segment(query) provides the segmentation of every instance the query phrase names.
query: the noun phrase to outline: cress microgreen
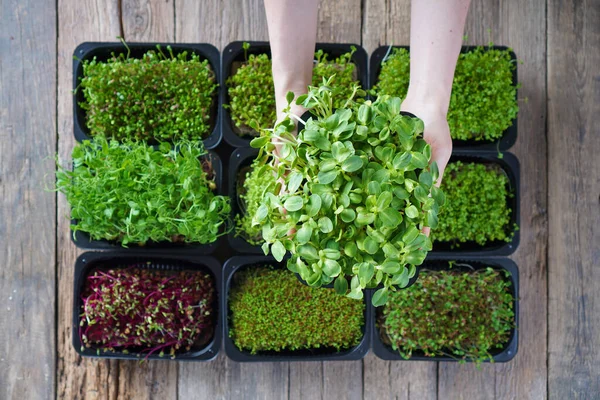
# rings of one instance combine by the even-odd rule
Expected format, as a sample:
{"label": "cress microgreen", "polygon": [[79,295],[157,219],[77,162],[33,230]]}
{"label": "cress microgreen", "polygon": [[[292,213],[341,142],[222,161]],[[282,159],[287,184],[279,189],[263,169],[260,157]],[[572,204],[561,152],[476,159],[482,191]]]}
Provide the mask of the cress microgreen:
{"label": "cress microgreen", "polygon": [[[270,165],[281,181],[272,193],[267,193],[255,221],[262,226],[263,248],[266,254],[270,251],[277,260],[282,260],[287,250],[292,254],[287,265],[312,287],[333,283],[340,293],[356,299],[362,299],[364,289],[382,286],[374,295],[373,304],[385,304],[389,292],[406,286],[431,247],[431,240],[420,231],[425,227],[436,228],[438,212],[444,201],[443,192],[433,185],[438,178],[438,170],[434,162],[430,168],[431,148],[423,139],[423,121],[400,113],[400,99],[381,95],[375,102],[354,102],[353,97],[361,92],[357,84],[343,107],[334,111],[331,84],[333,79],[323,79],[322,87],[309,87],[308,94],[300,96],[296,101],[313,113],[296,137],[292,133],[296,126],[289,118],[251,142],[252,147],[261,147],[260,154],[269,154],[272,158]],[[281,145],[281,151],[274,154],[275,144]]]}
{"label": "cress microgreen", "polygon": [[389,301],[382,309],[378,319],[378,323],[383,341],[389,344],[405,358],[409,359],[415,352],[422,352],[427,356],[449,356],[462,361],[472,360],[478,364],[492,358],[491,352],[495,349],[503,348],[508,341],[514,324],[513,296],[510,289],[509,273],[489,268],[485,268],[468,272],[451,270],[433,271],[421,270],[419,277],[415,284],[404,290],[390,293]]}
{"label": "cress microgreen", "polygon": [[251,266],[237,272],[233,278],[229,296],[230,324],[229,335],[237,347],[255,354],[261,351],[274,351],[325,348],[345,349],[358,345],[363,336],[362,328],[365,323],[364,314],[365,302],[358,302],[337,295],[333,290],[312,288],[300,283],[293,273],[284,269],[274,269],[268,266]]}
{"label": "cress microgreen", "polygon": [[[236,127],[241,135],[257,136],[257,132],[253,127],[264,129],[272,127],[276,119],[276,108],[271,59],[267,54],[251,54],[246,57],[245,62],[228,78],[226,83],[230,101],[225,107],[230,109],[231,117]],[[327,53],[319,49],[315,54],[312,84],[316,86],[325,77],[335,76],[331,86],[335,88],[334,97],[334,107],[341,107],[346,100],[352,93],[352,87],[359,83],[356,77],[356,66],[351,60],[353,54],[356,49],[352,47],[351,51],[333,59],[329,59]],[[244,49],[248,49],[249,45],[245,42]]]}
{"label": "cress microgreen", "polygon": [[65,194],[71,207],[71,217],[77,221],[71,226],[74,233],[78,231],[87,232],[93,240],[114,240],[126,247],[130,244],[142,245],[150,241],[194,242],[204,244],[213,242],[222,234],[221,229],[227,219],[230,209],[229,197],[214,195],[215,183],[208,175],[214,172],[201,142],[179,141],[174,146],[164,142],[156,149],[146,143],[127,139],[120,142],[97,136],[91,141],[85,141],[74,148],[72,153],[73,171],[67,170],[57,162],[57,190]]}
{"label": "cress microgreen", "polygon": [[482,246],[491,241],[510,241],[512,237],[511,215],[512,211],[508,204],[508,199],[513,196],[509,189],[509,180],[505,172],[497,165],[484,163],[455,161],[448,164],[441,187],[447,197],[444,212],[440,215],[438,228],[431,235],[434,242],[449,242],[456,247],[460,247],[461,243],[472,241]]}
{"label": "cress microgreen", "polygon": [[[518,86],[513,85],[513,71],[516,67],[515,61],[511,60],[510,50],[493,49],[491,43],[489,48],[478,47],[471,51],[459,55],[454,76],[451,99],[447,117],[451,133],[453,139],[483,141],[493,141],[499,139],[511,125],[518,112],[516,93]],[[405,97],[408,91],[410,55],[406,49],[393,48],[391,54],[383,61],[377,83],[370,93],[376,95],[385,95]]]}
{"label": "cress microgreen", "polygon": [[130,58],[124,53],[114,55],[104,63],[94,59],[83,61],[83,77],[77,90],[82,90],[85,100],[79,104],[86,112],[86,123],[91,136],[102,135],[118,139],[137,138],[152,142],[177,140],[182,138],[191,139],[201,139],[207,137],[209,133],[217,86],[215,74],[208,62],[196,54],[189,55],[187,51],[175,55],[169,45],[166,55],[158,44],[156,51],[150,50],[140,58]]}
{"label": "cress microgreen", "polygon": [[267,157],[262,156],[254,159],[249,169],[243,169],[238,172],[236,184],[236,192],[238,195],[238,203],[240,207],[240,213],[235,216],[235,221],[236,225],[235,230],[236,235],[243,237],[247,242],[253,245],[259,245],[263,243],[261,232],[262,228],[252,220],[258,218],[257,213],[262,204],[263,198],[267,192],[272,193],[276,185],[275,175],[272,170],[267,164]]}

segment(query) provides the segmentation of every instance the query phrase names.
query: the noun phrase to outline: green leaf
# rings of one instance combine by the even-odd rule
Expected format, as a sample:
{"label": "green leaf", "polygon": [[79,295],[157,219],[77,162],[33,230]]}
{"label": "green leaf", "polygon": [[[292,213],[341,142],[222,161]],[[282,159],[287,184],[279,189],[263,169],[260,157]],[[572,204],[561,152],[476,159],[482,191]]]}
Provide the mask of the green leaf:
{"label": "green leaf", "polygon": [[296,235],[296,239],[298,242],[298,244],[305,244],[309,242],[312,236],[313,230],[311,227],[306,224],[303,224],[301,228],[297,231]]}
{"label": "green leaf", "polygon": [[381,288],[374,293],[372,299],[372,304],[375,308],[376,307],[382,306],[386,304],[388,300],[388,289],[386,288]]}
{"label": "green leaf", "polygon": [[345,209],[340,213],[340,217],[343,222],[348,223],[353,222],[356,217],[356,212],[352,209]]}
{"label": "green leaf", "polygon": [[415,152],[411,153],[412,157],[410,163],[410,165],[420,169],[426,168],[428,165],[428,161],[427,157],[423,154]]}
{"label": "green leaf", "polygon": [[318,175],[318,179],[319,183],[327,185],[328,184],[329,184],[335,180],[338,174],[338,170],[329,170],[331,171],[323,172],[319,172]]}
{"label": "green leaf", "polygon": [[260,136],[262,137],[257,137],[251,140],[250,145],[251,147],[256,148],[260,148],[265,146],[270,141],[270,137],[266,136]]}
{"label": "green leaf", "polygon": [[349,257],[354,258],[356,255],[358,251],[358,249],[356,243],[352,242],[347,242],[344,248],[344,252],[347,257]]}
{"label": "green leaf", "polygon": [[288,91],[286,95],[286,102],[289,104],[291,104],[294,99],[295,96],[293,92],[289,91]]}
{"label": "green leaf", "polygon": [[271,252],[273,256],[278,262],[282,261],[285,255],[286,251],[284,246],[281,242],[281,241],[277,240],[272,244],[271,248]]}
{"label": "green leaf", "polygon": [[378,196],[376,205],[379,210],[383,210],[389,206],[391,202],[393,197],[392,193],[385,191]]}
{"label": "green leaf", "polygon": [[307,211],[309,216],[312,217],[316,216],[319,212],[321,208],[322,200],[321,202],[321,197],[317,194],[313,194],[309,197],[309,201],[307,207]]}
{"label": "green leaf", "polygon": [[364,248],[367,253],[371,254],[371,255],[376,253],[379,249],[379,244],[376,240],[369,236],[367,237],[366,237],[363,243]]}
{"label": "green leaf", "polygon": [[361,262],[358,271],[358,275],[361,288],[365,288],[369,282],[370,282],[374,275],[374,267],[373,265],[369,263],[363,262],[362,264]]}
{"label": "green leaf", "polygon": [[405,215],[409,218],[413,219],[417,217],[418,215],[418,211],[417,209],[413,204],[405,209]]}
{"label": "green leaf", "polygon": [[326,233],[330,233],[333,229],[333,224],[330,218],[326,217],[321,217],[318,221],[318,225],[321,232]]}
{"label": "green leaf", "polygon": [[345,172],[349,172],[349,173],[357,171],[363,166],[363,160],[358,156],[354,155],[349,157],[342,163],[341,167]]}
{"label": "green leaf", "polygon": [[393,261],[385,261],[381,266],[381,270],[385,273],[392,275],[393,275],[397,274],[400,270],[401,266],[400,263]]}
{"label": "green leaf", "polygon": [[402,214],[392,207],[388,207],[379,213],[379,217],[382,222],[386,227],[393,228],[397,227],[402,221]]}
{"label": "green leaf", "polygon": [[346,278],[341,275],[339,275],[334,282],[334,288],[337,294],[341,295],[345,295],[347,293],[348,289],[348,283],[346,279]]}
{"label": "green leaf", "polygon": [[297,247],[297,251],[300,256],[306,260],[313,261],[317,261],[319,260],[319,256],[317,251],[315,247],[309,244],[304,244],[306,245],[301,245]]}
{"label": "green leaf", "polygon": [[407,152],[403,152],[405,153],[398,153],[394,158],[392,162],[393,165],[395,169],[400,170],[404,170],[410,163],[412,158],[411,153]]}
{"label": "green leaf", "polygon": [[433,182],[433,177],[431,173],[426,171],[423,171],[419,176],[419,182],[427,188],[429,188],[432,186]]}
{"label": "green leaf", "polygon": [[297,191],[301,184],[303,180],[303,176],[301,173],[297,172],[293,172],[289,174],[288,181],[288,192],[290,193],[294,193]]}
{"label": "green leaf", "polygon": [[284,208],[289,212],[293,212],[302,209],[303,205],[303,201],[302,197],[298,196],[290,196],[284,203]]}
{"label": "green leaf", "polygon": [[334,277],[338,276],[341,272],[341,267],[339,263],[335,260],[327,259],[324,262],[323,271],[327,277]]}

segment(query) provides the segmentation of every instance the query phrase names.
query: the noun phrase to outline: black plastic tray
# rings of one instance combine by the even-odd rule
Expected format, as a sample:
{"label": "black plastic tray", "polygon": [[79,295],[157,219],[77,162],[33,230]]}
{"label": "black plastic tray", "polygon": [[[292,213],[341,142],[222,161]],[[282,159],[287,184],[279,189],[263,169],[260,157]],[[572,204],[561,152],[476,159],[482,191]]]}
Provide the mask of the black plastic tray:
{"label": "black plastic tray", "polygon": [[[512,260],[501,258],[452,258],[429,256],[422,266],[437,269],[448,269],[444,267],[436,266],[437,262],[442,261],[456,260],[462,262],[468,262],[474,264],[475,269],[480,269],[489,266],[501,270],[507,270],[511,274],[510,278],[514,300],[513,308],[515,316],[514,324],[517,327],[512,329],[509,341],[502,349],[496,349],[490,352],[492,354],[494,362],[507,362],[514,358],[518,350],[519,308],[519,272],[517,266]],[[373,318],[371,322],[372,336],[372,346],[374,354],[378,357],[384,360],[407,360],[382,341],[380,332],[377,326],[377,318],[380,313],[381,307],[373,312]],[[446,361],[455,362],[458,361],[448,356],[428,357],[422,353],[414,352],[409,361]]]}
{"label": "black plastic tray", "polygon": [[[258,150],[250,147],[242,147],[233,151],[229,160],[228,177],[228,181],[229,195],[231,200],[232,216],[232,221],[234,221],[235,216],[241,213],[240,202],[237,191],[237,177],[240,170],[245,167],[251,164],[258,154]],[[230,247],[235,251],[239,253],[256,254],[264,254],[260,246],[250,244],[242,237],[236,236],[234,228],[228,234],[228,242]]]}
{"label": "black plastic tray", "polygon": [[[217,247],[222,238],[221,236],[215,242],[207,244],[192,243],[154,242],[150,242],[143,246],[137,246],[133,243],[128,245],[130,247],[124,248],[119,242],[106,240],[92,240],[87,232],[78,231],[74,233],[71,229],[71,239],[76,246],[83,249],[117,249],[121,250],[134,249],[138,250],[142,249],[146,252],[151,252],[167,250],[177,250],[183,252],[189,251],[204,255],[213,253]],[[211,159],[214,170],[215,178],[214,180],[217,187],[215,193],[219,195],[225,195],[223,180],[224,173],[221,158],[213,151],[209,151],[208,155]],[[76,220],[72,219],[70,224],[76,224]],[[222,225],[224,230],[227,222]]]}
{"label": "black plastic tray", "polygon": [[[499,140],[493,141],[459,140],[453,140],[453,145],[455,149],[481,151],[481,150],[490,151],[503,151],[507,150],[514,145],[517,139],[517,116],[513,119],[512,124],[503,134]],[[385,57],[388,53],[390,46],[380,46],[372,53],[370,58],[369,85],[370,90],[376,84],[381,68],[381,64]],[[511,49],[510,53],[511,59],[515,66],[513,73],[513,84],[515,87],[518,83],[517,70],[518,62],[515,54]],[[480,46],[463,46],[460,53],[466,53],[472,51]],[[482,46],[485,49],[504,50],[510,49],[505,46]],[[393,48],[402,48],[410,51],[410,46],[391,46]],[[518,89],[517,89],[516,97],[518,101]]]}
{"label": "black plastic tray", "polygon": [[[82,302],[81,297],[85,277],[94,269],[103,266],[116,268],[120,265],[135,263],[153,263],[149,268],[160,270],[190,270],[207,272],[211,274],[214,280],[214,286],[216,295],[213,307],[215,314],[213,337],[209,342],[201,347],[177,354],[174,361],[209,361],[215,358],[220,350],[222,335],[222,317],[220,305],[222,301],[221,283],[222,277],[222,269],[217,260],[211,257],[197,257],[199,256],[165,253],[149,255],[141,252],[131,252],[116,251],[112,252],[87,252],[80,255],[75,263],[73,309],[72,324],[72,342],[75,349],[82,356],[97,358],[128,359],[144,360],[146,355],[133,353],[125,354],[121,352],[102,352],[98,355],[95,349],[87,348],[81,349],[82,345],[79,335],[79,326]],[[156,353],[146,357],[150,360],[172,360],[167,356],[161,357]]]}
{"label": "black plastic tray", "polygon": [[[141,58],[148,50],[156,50],[156,45],[160,44],[163,49],[170,45],[175,55],[185,51],[199,55],[201,59],[207,59],[215,75],[215,83],[221,84],[220,75],[221,71],[219,51],[213,46],[209,44],[144,43],[128,43],[126,47],[122,42],[84,42],[77,46],[74,52],[73,67],[73,89],[77,88],[83,75],[83,61],[95,58],[99,61],[105,61],[112,57],[112,53],[118,54],[122,53],[127,54],[127,47],[131,49],[130,58]],[[81,108],[79,104],[84,101],[84,95],[82,90],[78,90],[73,96],[74,135],[77,141],[90,140],[89,131],[86,125],[86,111]],[[219,110],[221,110],[220,97],[215,93],[211,115],[212,132],[203,141],[205,149],[211,149],[217,146],[222,138]],[[218,93],[221,88],[217,88]]]}
{"label": "black plastic tray", "polygon": [[[498,256],[507,256],[513,253],[517,249],[520,239],[520,230],[512,228],[520,225],[520,169],[518,159],[512,154],[508,152],[502,153],[502,158],[498,158],[498,152],[478,152],[478,153],[462,150],[457,150],[452,153],[450,162],[457,161],[497,164],[507,175],[509,182],[509,191],[514,195],[507,199],[508,205],[512,211],[509,226],[506,227],[507,231],[513,232],[513,236],[509,242],[499,240],[490,242],[483,246],[473,242],[460,243],[458,247],[452,249],[452,243],[448,242],[433,242],[433,249],[428,253],[437,256],[445,257]],[[439,218],[443,218],[443,211]]]}
{"label": "black plastic tray", "polygon": [[223,337],[226,355],[232,360],[240,362],[313,361],[325,361],[358,360],[363,358],[369,350],[371,339],[370,323],[372,316],[371,297],[369,291],[365,291],[364,301],[365,305],[365,324],[363,328],[364,336],[358,345],[348,350],[340,351],[323,349],[271,352],[263,352],[253,355],[246,351],[242,351],[237,348],[229,336],[229,314],[228,295],[233,275],[241,268],[269,264],[286,268],[283,263],[278,263],[274,258],[266,256],[236,256],[227,260],[223,268],[222,308],[221,312],[223,316]]}
{"label": "black plastic tray", "polygon": [[[350,51],[353,45],[357,50],[353,53],[351,60],[356,65],[358,78],[362,87],[366,90],[368,87],[368,56],[365,50],[359,45],[350,44],[316,43],[316,50],[322,50],[331,57],[338,57]],[[228,77],[230,76],[232,64],[237,61],[241,62],[245,61],[245,54],[242,46],[245,41],[237,41],[231,43],[226,46],[222,53],[221,92],[220,90],[221,99],[220,104],[229,104],[229,98],[226,83]],[[228,109],[223,108],[221,112],[221,124],[225,141],[235,147],[243,147],[248,146],[253,137],[240,137],[234,130],[234,124],[232,120]],[[247,51],[247,55],[256,54],[267,54],[270,58],[271,54],[269,42],[256,42],[248,41],[250,47]]]}

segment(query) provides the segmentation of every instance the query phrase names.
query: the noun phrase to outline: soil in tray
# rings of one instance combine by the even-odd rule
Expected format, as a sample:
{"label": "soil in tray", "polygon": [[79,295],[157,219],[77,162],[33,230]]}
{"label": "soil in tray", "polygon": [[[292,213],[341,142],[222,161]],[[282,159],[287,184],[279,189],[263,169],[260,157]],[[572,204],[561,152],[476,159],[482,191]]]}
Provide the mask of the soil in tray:
{"label": "soil in tray", "polygon": [[352,349],[360,344],[364,336],[365,318],[365,303],[338,295],[331,289],[311,288],[300,283],[292,272],[277,264],[261,262],[239,268],[233,275],[227,294],[228,298],[229,330],[226,334],[239,351],[249,356],[292,356],[331,355]]}
{"label": "soil in tray", "polygon": [[80,351],[85,355],[96,354],[129,355],[137,357],[162,358],[197,355],[212,341],[215,333],[218,310],[217,292],[217,282],[210,271],[198,265],[183,261],[141,262],[114,259],[97,263],[86,273],[81,288],[79,306],[80,313],[78,336],[82,347]]}
{"label": "soil in tray", "polygon": [[377,336],[388,351],[409,359],[452,359],[477,362],[488,361],[506,349],[514,334],[516,310],[513,284],[505,269],[487,268],[485,262],[469,262],[427,261],[421,270],[419,280],[410,288],[392,293],[387,305],[377,310],[376,314]]}
{"label": "soil in tray", "polygon": [[[160,141],[173,141],[182,138],[205,139],[208,148],[218,143],[217,121],[218,103],[218,53],[214,48],[201,45],[161,45],[160,49],[150,44],[134,44],[128,45],[105,43],[86,43],[79,47],[85,52],[81,56],[76,49],[76,77],[75,132],[78,140],[101,134],[119,139],[128,138],[139,138],[154,144]],[[212,52],[213,48],[216,55],[216,61]]]}

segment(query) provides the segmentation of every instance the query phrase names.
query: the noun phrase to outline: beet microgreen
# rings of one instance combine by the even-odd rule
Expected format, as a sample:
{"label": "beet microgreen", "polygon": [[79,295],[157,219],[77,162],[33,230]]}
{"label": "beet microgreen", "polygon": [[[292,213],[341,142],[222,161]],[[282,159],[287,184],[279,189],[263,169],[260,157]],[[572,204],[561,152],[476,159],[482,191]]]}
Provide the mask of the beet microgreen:
{"label": "beet microgreen", "polygon": [[83,91],[85,99],[80,105],[86,112],[86,124],[92,136],[101,135],[118,139],[135,138],[151,141],[170,141],[182,138],[193,139],[201,139],[209,134],[216,88],[215,75],[208,62],[196,54],[188,55],[185,51],[175,55],[169,45],[167,56],[157,44],[157,51],[149,51],[140,58],[130,58],[124,53],[114,55],[104,63],[95,59],[83,61],[83,75],[79,89]]}
{"label": "beet microgreen", "polygon": [[[400,114],[400,99],[381,96],[374,102],[356,103],[350,97],[341,109],[333,110],[331,79],[324,80],[322,87],[309,87],[309,94],[300,96],[297,101],[312,112],[314,117],[309,119],[296,138],[291,132],[296,128],[289,118],[250,143],[273,157],[272,168],[282,182],[283,195],[275,196],[279,189],[265,195],[264,202],[256,212],[255,221],[262,226],[263,251],[272,253],[277,260],[282,260],[287,250],[291,253],[287,268],[298,273],[309,285],[318,286],[333,282],[338,292],[357,299],[363,298],[363,289],[383,285],[373,296],[373,305],[385,304],[389,290],[406,286],[432,246],[429,238],[421,232],[423,227],[436,227],[438,211],[444,200],[444,194],[434,184],[439,175],[435,162],[430,167],[431,149],[422,137],[423,125],[421,120]],[[280,153],[274,154],[275,143],[281,145]],[[353,86],[353,94],[360,92],[359,86]],[[288,102],[294,98],[290,92]]]}
{"label": "beet microgreen", "polygon": [[115,240],[126,246],[131,243],[143,245],[148,242],[172,241],[194,242],[204,244],[214,242],[220,234],[219,230],[225,222],[230,211],[229,198],[214,195],[215,183],[206,175],[214,173],[201,142],[179,141],[175,147],[163,142],[157,150],[143,142],[127,140],[119,142],[98,136],[92,141],[85,141],[73,148],[73,170],[69,171],[59,164],[57,174],[57,189],[66,195],[71,208],[71,217],[77,221],[72,227],[73,231],[87,232],[93,240]]}
{"label": "beet microgreen", "polygon": [[266,267],[248,267],[236,273],[229,293],[230,327],[229,335],[239,349],[249,351],[254,354],[260,351],[275,351],[322,348],[331,347],[337,350],[349,348],[358,345],[363,336],[362,328],[364,324],[364,303],[339,296],[332,290],[311,288],[299,282],[291,271]]}
{"label": "beet microgreen", "polygon": [[82,297],[81,315],[79,332],[82,344],[82,352],[86,348],[94,348],[99,353],[120,351],[127,354],[132,351],[149,356],[157,351],[161,357],[167,354],[174,359],[177,352],[190,351],[198,341],[210,339],[214,328],[213,304],[215,295],[214,282],[210,275],[193,271],[174,272],[149,270],[135,265],[125,269],[97,269],[86,277]]}
{"label": "beet microgreen", "polygon": [[510,223],[512,211],[508,205],[508,198],[512,196],[509,190],[509,181],[504,171],[498,165],[471,162],[465,163],[458,161],[448,164],[441,187],[446,195],[446,204],[443,212],[440,216],[438,228],[432,234],[432,240],[450,242],[458,248],[462,242],[472,241],[484,246],[488,241],[510,241],[512,237],[512,227]]}
{"label": "beet microgreen", "polygon": [[[513,83],[513,71],[516,67],[509,50],[492,49],[491,44],[489,48],[479,47],[469,52],[460,54],[457,64],[453,82],[451,99],[448,114],[448,121],[453,139],[483,141],[493,141],[501,137],[504,131],[510,127],[518,111],[516,96],[517,87]],[[394,49],[382,64],[380,74],[372,93],[375,94],[405,97],[408,89],[410,56],[406,49]]]}
{"label": "beet microgreen", "polygon": [[383,341],[389,344],[405,358],[410,358],[414,352],[422,352],[427,356],[449,356],[463,361],[470,360],[479,363],[492,358],[490,352],[494,349],[503,348],[510,338],[510,333],[514,325],[513,297],[508,279],[508,272],[503,273],[489,267],[471,272],[447,271],[430,271],[422,270],[416,283],[407,289],[390,294],[389,302],[383,308],[378,320]]}
{"label": "beet microgreen", "polygon": [[268,157],[261,157],[254,159],[249,170],[243,169],[238,172],[237,191],[241,212],[235,218],[236,226],[235,230],[236,234],[242,237],[251,244],[255,245],[259,245],[263,243],[260,225],[254,223],[253,219],[266,193],[270,192],[272,193],[276,185],[275,175],[272,170],[266,163]]}
{"label": "beet microgreen", "polygon": [[[257,131],[251,127],[256,126],[264,129],[272,127],[276,118],[276,108],[271,60],[267,54],[250,54],[241,66],[228,78],[226,83],[230,100],[229,104],[224,106],[231,110],[231,118],[242,135],[257,136]],[[351,51],[331,60],[323,50],[318,50],[315,54],[315,62],[313,70],[313,85],[318,85],[324,77],[336,75],[331,85],[334,90],[334,107],[341,107],[346,100],[352,93],[352,87],[359,83],[356,77],[356,66],[351,60],[355,47]],[[250,44],[244,43],[244,49],[248,50]]]}

